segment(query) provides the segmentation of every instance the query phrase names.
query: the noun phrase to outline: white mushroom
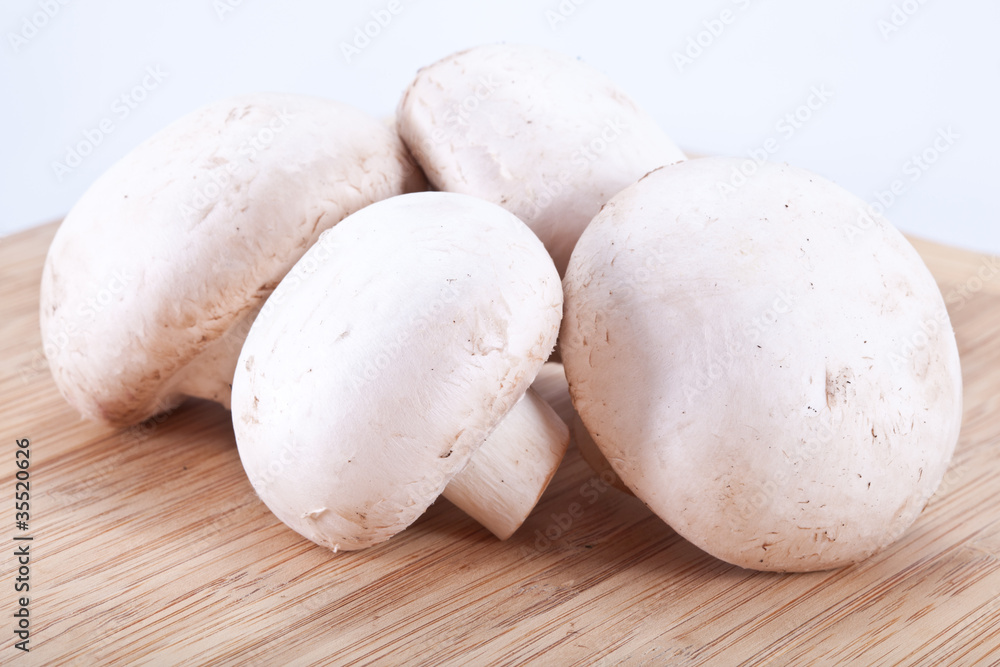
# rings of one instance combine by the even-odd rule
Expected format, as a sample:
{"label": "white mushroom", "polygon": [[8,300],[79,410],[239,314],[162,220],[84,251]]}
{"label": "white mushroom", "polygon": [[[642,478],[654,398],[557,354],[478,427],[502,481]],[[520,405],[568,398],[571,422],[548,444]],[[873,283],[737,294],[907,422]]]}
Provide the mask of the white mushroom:
{"label": "white mushroom", "polygon": [[573,402],[594,439],[622,480],[656,513],[691,542],[729,563],[761,570],[798,571],[827,569],[862,560],[894,541],[913,522],[942,479],[958,437],[962,412],[962,382],[955,338],[939,289],[921,259],[900,233],[851,194],[813,174],[784,165],[766,164],[739,189],[729,184],[739,160],[704,158],[657,170],[614,198],[588,227],[575,250],[565,279],[566,317],[560,339]]}
{"label": "white mushroom", "polygon": [[457,53],[420,70],[401,100],[397,114],[398,132],[437,189],[474,195],[505,207],[524,221],[542,240],[562,275],[580,233],[608,199],[652,169],[685,159],[683,154],[646,113],[605,75],[576,59],[531,46],[489,45]]}
{"label": "white mushroom", "polygon": [[207,106],[173,123],[128,154],[93,184],[64,220],[48,252],[41,289],[41,325],[46,353],[57,386],[69,402],[87,418],[128,426],[169,408],[189,395],[229,404],[230,384],[242,341],[255,314],[271,290],[322,233],[349,214],[381,198],[424,188],[425,182],[393,130],[353,108],[335,102],[294,95],[262,94],[227,99]]}
{"label": "white mushroom", "polygon": [[[233,418],[241,460],[257,493],[278,518],[307,538],[337,550],[359,549],[382,542],[412,523],[443,492],[502,538],[514,531],[534,505],[562,457],[568,442],[568,430],[547,405],[530,395],[520,401],[554,345],[561,314],[562,298],[558,274],[539,240],[512,214],[481,200],[449,193],[420,193],[392,198],[365,208],[329,230],[298,264],[310,268],[281,283],[252,327],[241,354],[233,387]],[[468,476],[497,480],[489,490]]]}
{"label": "white mushroom", "polygon": [[629,495],[634,495],[631,490],[618,476],[613,467],[607,460],[587,430],[582,420],[578,414],[574,413],[574,418],[571,424],[571,435],[581,456],[595,473],[603,480],[607,480],[613,487]]}

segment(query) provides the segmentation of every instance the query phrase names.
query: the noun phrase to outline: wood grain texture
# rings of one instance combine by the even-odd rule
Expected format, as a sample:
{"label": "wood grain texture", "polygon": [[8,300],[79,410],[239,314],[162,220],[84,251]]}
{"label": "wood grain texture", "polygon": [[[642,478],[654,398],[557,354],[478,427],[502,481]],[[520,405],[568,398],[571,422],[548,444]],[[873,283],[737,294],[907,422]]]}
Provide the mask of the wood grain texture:
{"label": "wood grain texture", "polygon": [[415,525],[378,548],[334,555],[283,527],[256,498],[241,469],[226,410],[196,401],[139,427],[120,432],[82,421],[58,395],[43,358],[37,315],[40,268],[55,226],[48,225],[0,242],[2,260],[0,366],[4,440],[0,474],[7,539],[15,535],[12,506],[15,438],[31,438],[32,506],[31,653],[13,649],[13,547],[0,561],[0,601],[7,621],[0,624],[0,663],[14,665],[319,665],[364,664],[741,665],[745,664],[1000,665],[1000,275],[989,258],[916,241],[946,295],[958,336],[965,378],[965,422],[955,459],[937,495],[899,543],[865,563],[830,572],[784,575],[741,570],[710,557],[683,540],[632,498],[601,484],[573,449],[534,513],[515,536],[503,544],[441,499]]}

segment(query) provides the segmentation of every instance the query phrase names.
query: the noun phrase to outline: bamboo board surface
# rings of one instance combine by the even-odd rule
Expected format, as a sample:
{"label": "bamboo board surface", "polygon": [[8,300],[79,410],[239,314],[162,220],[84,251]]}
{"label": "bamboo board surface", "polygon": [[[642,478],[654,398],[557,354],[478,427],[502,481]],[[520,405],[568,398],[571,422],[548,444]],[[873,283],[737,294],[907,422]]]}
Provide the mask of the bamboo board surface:
{"label": "bamboo board surface", "polygon": [[442,498],[412,527],[377,548],[334,555],[288,530],[257,500],[240,466],[227,411],[211,404],[192,401],[167,416],[122,432],[85,422],[60,398],[43,359],[37,314],[41,265],[55,226],[50,224],[0,241],[0,328],[0,391],[3,431],[0,495],[8,545],[16,534],[13,505],[16,438],[31,438],[31,653],[14,649],[15,563],[12,546],[0,559],[0,606],[0,665],[106,665],[549,664],[556,665],[919,664],[1000,665],[1000,266],[983,256],[914,240],[942,286],[958,336],[965,381],[965,420],[957,453],[940,489],[903,540],[866,562],[831,572],[785,575],[741,570],[710,557],[680,538],[636,500],[601,484],[573,448],[535,512],[516,535],[502,544]]}

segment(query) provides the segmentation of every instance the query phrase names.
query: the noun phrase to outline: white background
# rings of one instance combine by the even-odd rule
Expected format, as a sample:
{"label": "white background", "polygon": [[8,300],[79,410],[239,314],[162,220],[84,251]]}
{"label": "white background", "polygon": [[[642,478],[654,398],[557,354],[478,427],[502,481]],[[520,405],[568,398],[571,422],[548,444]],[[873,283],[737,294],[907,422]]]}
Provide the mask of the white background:
{"label": "white background", "polygon": [[[4,0],[0,16],[0,133],[0,235],[61,217],[101,172],[152,133],[194,108],[225,96],[256,91],[298,92],[339,99],[381,116],[390,115],[416,68],[465,47],[500,41],[536,43],[580,57],[607,73],[652,113],[680,146],[691,153],[745,155],[773,136],[781,148],[770,158],[806,167],[840,183],[869,201],[898,181],[903,189],[886,214],[904,232],[1000,255],[998,188],[1000,38],[1000,4],[992,0],[844,0],[835,3],[797,0],[718,0],[713,2],[577,0],[474,2],[454,0],[397,0],[402,8],[349,63],[342,50],[388,1],[322,3],[317,1],[207,0],[149,3],[120,0]],[[115,127],[75,168],[59,177],[53,167],[106,118]],[[813,111],[798,110],[804,121],[791,135],[781,119],[807,101],[812,87],[825,87],[833,97]],[[167,73],[131,110],[119,99],[141,84],[148,66]],[[681,67],[675,56],[699,38],[705,46]],[[936,135],[949,129],[957,136],[944,153],[933,149]],[[725,11],[730,22],[713,36],[706,28]],[[924,169],[911,160],[926,151],[936,160]]]}

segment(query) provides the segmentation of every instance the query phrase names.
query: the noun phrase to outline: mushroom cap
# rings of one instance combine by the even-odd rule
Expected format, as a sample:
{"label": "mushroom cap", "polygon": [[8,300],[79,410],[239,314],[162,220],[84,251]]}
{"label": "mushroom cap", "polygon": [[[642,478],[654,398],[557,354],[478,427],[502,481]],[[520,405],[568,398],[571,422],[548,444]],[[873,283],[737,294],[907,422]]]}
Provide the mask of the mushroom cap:
{"label": "mushroom cap", "polygon": [[473,195],[503,206],[523,220],[543,241],[562,275],[580,233],[608,199],[652,169],[686,158],[649,116],[604,74],[576,59],[533,46],[517,45],[488,45],[457,53],[420,70],[401,100],[397,113],[398,131],[436,189]]}
{"label": "mushroom cap", "polygon": [[614,198],[588,227],[575,250],[565,279],[566,315],[560,342],[574,404],[591,435],[624,482],[657,514],[692,543],[730,563],[761,570],[802,571],[826,569],[862,560],[898,538],[915,519],[942,479],[958,437],[962,413],[962,381],[955,338],[940,291],[920,257],[899,232],[849,192],[809,172],[784,165],[765,164],[739,188],[730,185],[743,160],[697,159],[656,171]]}
{"label": "mushroom cap", "polygon": [[412,523],[435,499],[527,389],[554,345],[561,315],[562,291],[554,265],[535,235],[509,212],[479,199],[455,194],[428,192],[395,197],[366,207],[323,235],[284,282],[280,284],[252,326],[240,357],[233,388],[233,419],[241,461],[256,491],[277,517],[305,537],[336,550],[358,549],[382,542]]}
{"label": "mushroom cap", "polygon": [[630,488],[622,482],[587,430],[579,415],[574,412],[573,419],[570,429],[578,451],[583,459],[600,478],[620,491],[629,495],[634,495]]}
{"label": "mushroom cap", "polygon": [[232,373],[246,325],[280,279],[327,228],[371,202],[423,187],[424,181],[395,132],[377,120],[341,103],[297,95],[257,94],[228,99],[208,105],[174,122],[122,158],[91,186],[64,220],[50,247],[43,274],[41,294],[41,324],[47,355],[57,386],[69,402],[86,417],[119,425],[138,422],[179,402],[195,374],[199,395],[227,404]]}

